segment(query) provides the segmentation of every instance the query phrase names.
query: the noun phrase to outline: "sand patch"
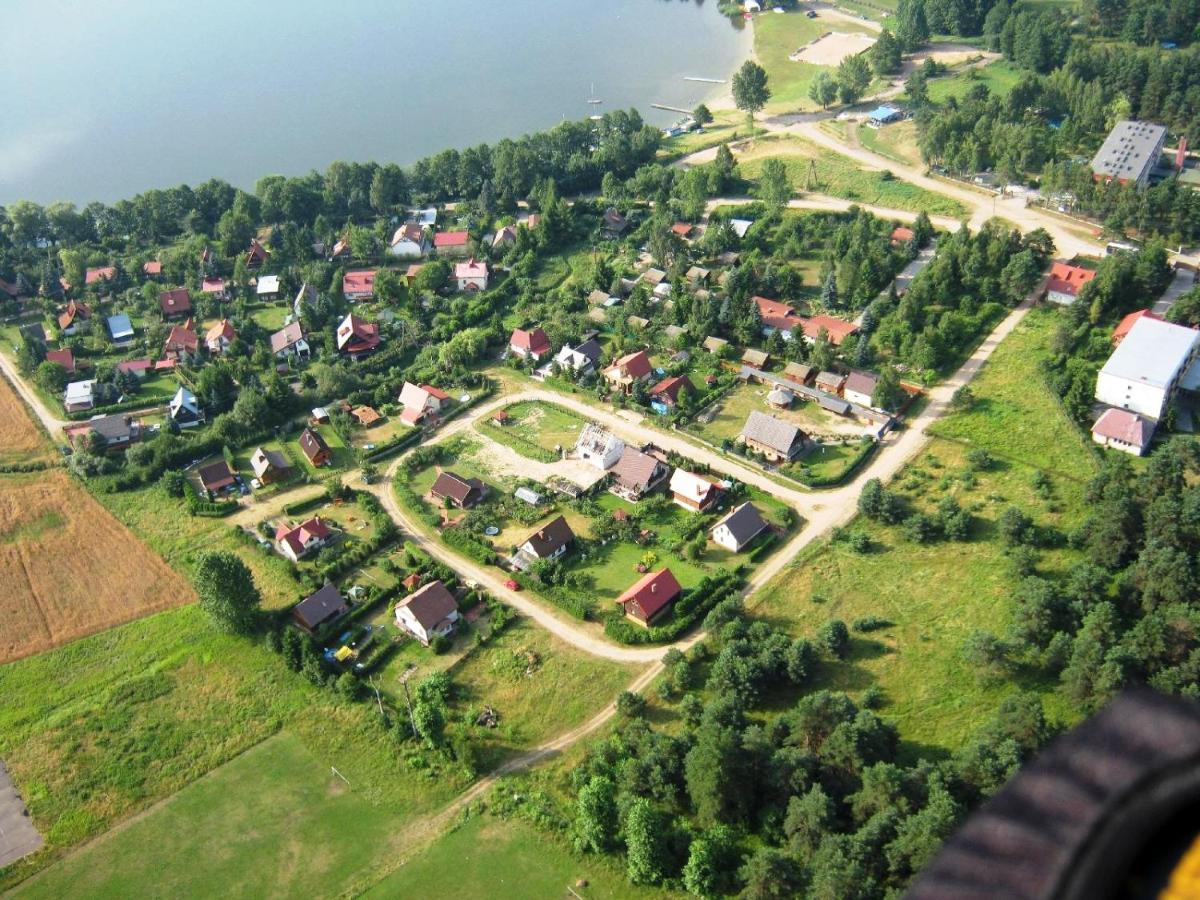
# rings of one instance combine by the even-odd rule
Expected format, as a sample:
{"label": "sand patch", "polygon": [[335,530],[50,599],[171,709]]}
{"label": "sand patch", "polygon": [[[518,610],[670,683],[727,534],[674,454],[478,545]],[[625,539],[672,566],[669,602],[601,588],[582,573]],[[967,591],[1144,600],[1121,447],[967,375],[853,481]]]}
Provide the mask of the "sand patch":
{"label": "sand patch", "polygon": [[846,33],[833,31],[825,33],[808,44],[789,55],[789,60],[825,66],[837,66],[845,59],[868,50],[877,41],[874,37],[860,33]]}

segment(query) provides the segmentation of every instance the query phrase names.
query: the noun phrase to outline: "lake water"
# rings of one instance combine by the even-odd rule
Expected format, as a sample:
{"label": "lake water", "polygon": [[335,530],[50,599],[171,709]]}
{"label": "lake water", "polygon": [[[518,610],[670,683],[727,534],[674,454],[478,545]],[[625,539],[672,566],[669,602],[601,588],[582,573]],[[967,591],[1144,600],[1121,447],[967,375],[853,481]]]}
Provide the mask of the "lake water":
{"label": "lake water", "polygon": [[[355,0],[340,4],[314,0],[71,0],[0,0],[0,201],[112,201],[148,189],[220,177],[248,189],[262,174],[299,174],[337,159],[409,162],[441,149],[495,141],[607,110],[635,107],[653,124],[667,124],[679,115],[650,109],[652,101],[689,109],[722,87],[682,80],[685,75],[726,79],[749,52],[750,32],[720,15],[715,0]],[[588,105],[592,88],[602,105]]]}

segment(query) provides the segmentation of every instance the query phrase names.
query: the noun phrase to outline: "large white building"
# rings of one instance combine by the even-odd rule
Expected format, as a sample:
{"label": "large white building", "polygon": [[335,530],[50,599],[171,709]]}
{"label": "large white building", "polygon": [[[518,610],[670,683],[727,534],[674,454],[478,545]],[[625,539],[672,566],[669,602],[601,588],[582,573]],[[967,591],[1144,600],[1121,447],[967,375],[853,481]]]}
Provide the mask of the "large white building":
{"label": "large white building", "polygon": [[1095,396],[1097,400],[1111,407],[1128,410],[1156,421],[1163,417],[1172,398],[1180,388],[1195,390],[1200,386],[1200,365],[1196,364],[1200,349],[1200,331],[1162,321],[1143,317],[1137,321],[1109,358],[1098,375]]}

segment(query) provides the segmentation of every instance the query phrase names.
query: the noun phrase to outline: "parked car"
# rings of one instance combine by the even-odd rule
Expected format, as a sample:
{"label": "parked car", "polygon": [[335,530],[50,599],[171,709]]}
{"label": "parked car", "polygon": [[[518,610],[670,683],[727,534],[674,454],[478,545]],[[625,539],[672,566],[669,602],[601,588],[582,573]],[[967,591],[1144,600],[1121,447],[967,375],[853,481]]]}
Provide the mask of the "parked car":
{"label": "parked car", "polygon": [[508,579],[505,583],[505,587],[509,589],[509,590],[518,591],[520,590],[520,586],[518,582],[513,579]]}

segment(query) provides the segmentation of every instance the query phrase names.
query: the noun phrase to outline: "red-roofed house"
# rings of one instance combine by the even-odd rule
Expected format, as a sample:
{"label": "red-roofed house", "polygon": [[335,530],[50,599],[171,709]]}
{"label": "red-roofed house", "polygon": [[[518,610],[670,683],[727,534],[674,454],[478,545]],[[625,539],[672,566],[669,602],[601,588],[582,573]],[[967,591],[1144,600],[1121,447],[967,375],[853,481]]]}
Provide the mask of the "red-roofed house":
{"label": "red-roofed house", "polygon": [[246,269],[251,270],[256,270],[262,267],[269,260],[270,254],[256,239],[252,239],[250,247],[247,253],[246,262]]}
{"label": "red-roofed house", "polygon": [[191,315],[192,309],[190,302],[190,296],[186,288],[179,288],[159,293],[159,300],[163,319],[169,319],[179,317],[186,317]]}
{"label": "red-roofed house", "polygon": [[74,359],[72,350],[68,348],[63,349],[47,350],[45,357],[45,361],[58,364],[64,368],[68,374],[74,374],[76,371],[76,363]]}
{"label": "red-roofed house", "polygon": [[85,270],[85,284],[90,285],[113,280],[117,274],[117,270],[115,266],[105,266],[107,267],[89,268]]}
{"label": "red-roofed house", "polygon": [[892,231],[890,239],[892,245],[895,246],[908,243],[914,239],[915,235],[912,229],[902,226],[898,226]]}
{"label": "red-roofed house", "polygon": [[353,359],[357,359],[374,351],[381,342],[378,324],[368,323],[363,321],[353,314],[348,314],[337,329],[337,342],[339,351]]}
{"label": "red-roofed house", "polygon": [[343,278],[343,294],[348,301],[355,301],[371,299],[374,294],[374,285],[376,274],[376,270],[357,270],[346,272]]}
{"label": "red-roofed house", "polygon": [[829,340],[835,347],[841,345],[846,338],[857,332],[858,327],[851,322],[845,320],[823,315],[801,318],[801,326],[805,337],[814,342],[823,329],[826,333]]}
{"label": "red-roofed house", "polygon": [[1153,437],[1155,426],[1153,422],[1127,410],[1109,407],[1099,418],[1092,427],[1093,440],[1099,444],[1138,456],[1142,455],[1148,447]]}
{"label": "red-roofed house", "polygon": [[1124,338],[1132,329],[1138,320],[1144,318],[1152,319],[1162,321],[1160,316],[1148,309],[1143,309],[1131,313],[1125,316],[1113,331],[1111,340],[1114,348],[1121,343]]}
{"label": "red-roofed house", "polygon": [[673,224],[671,229],[674,234],[681,238],[686,239],[690,236],[693,230],[693,226],[691,224],[684,222],[677,222]]}
{"label": "red-roofed house", "polygon": [[630,392],[634,384],[648,379],[652,373],[652,365],[648,354],[644,351],[636,351],[620,358],[604,370],[604,377],[613,387],[626,393]]}
{"label": "red-roofed house", "polygon": [[468,253],[469,231],[449,231],[437,233],[434,237],[434,246],[440,255],[447,256],[464,256]]}
{"label": "red-roofed house", "polygon": [[227,300],[229,295],[224,278],[217,276],[207,276],[202,279],[201,290],[204,293],[212,296],[219,301]]}
{"label": "red-roofed house", "polygon": [[486,290],[488,283],[488,267],[486,262],[471,258],[470,260],[456,264],[454,273],[458,292],[473,292]]}
{"label": "red-roofed house", "polygon": [[199,343],[198,335],[190,326],[190,322],[182,326],[177,325],[173,326],[164,343],[163,352],[164,358],[177,363],[185,362],[188,356],[194,354],[198,351]]}
{"label": "red-roofed house", "polygon": [[1046,284],[1044,298],[1052,302],[1062,305],[1068,305],[1073,304],[1082,286],[1093,279],[1097,274],[1095,270],[1074,266],[1062,261],[1054,261]]}
{"label": "red-roofed house", "polygon": [[510,350],[513,354],[536,361],[549,354],[552,348],[548,337],[542,328],[538,327],[531,330],[515,329],[510,337]]}
{"label": "red-roofed house", "polygon": [[764,335],[768,335],[775,331],[779,331],[789,337],[793,329],[801,325],[801,319],[794,312],[793,308],[789,305],[781,302],[754,295],[753,300],[758,308],[763,328]]}
{"label": "red-roofed house", "polygon": [[333,535],[333,531],[318,517],[313,517],[297,526],[291,527],[284,525],[277,529],[275,537],[280,552],[294,563],[309,553],[326,545]]}
{"label": "red-roofed house", "polygon": [[138,359],[119,362],[116,366],[116,371],[131,373],[140,380],[145,378],[148,371],[154,367],[150,359],[146,358]]}
{"label": "red-roofed house", "polygon": [[651,402],[656,402],[667,408],[674,408],[678,403],[681,392],[685,390],[694,393],[694,386],[686,375],[665,378],[653,386],[650,391]]}
{"label": "red-roofed house", "polygon": [[205,344],[210,353],[217,354],[222,354],[228,351],[229,347],[236,338],[236,331],[230,322],[226,319],[222,319],[206,332]]}
{"label": "red-roofed house", "polygon": [[647,574],[616,599],[626,616],[644,625],[648,625],[667,610],[682,592],[682,588],[669,568],[664,568],[659,571]]}
{"label": "red-roofed house", "polygon": [[436,419],[449,403],[450,397],[446,392],[427,384],[418,385],[410,382],[405,382],[398,400],[402,406],[401,421],[406,424],[414,426],[429,418]]}
{"label": "red-roofed house", "polygon": [[58,323],[61,333],[65,335],[71,335],[75,333],[79,322],[91,318],[91,309],[84,304],[71,300],[66,308],[58,317]]}
{"label": "red-roofed house", "polygon": [[156,277],[162,275],[162,263],[159,261],[149,261],[143,264],[142,270],[144,274],[150,277]]}

